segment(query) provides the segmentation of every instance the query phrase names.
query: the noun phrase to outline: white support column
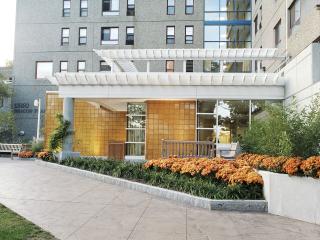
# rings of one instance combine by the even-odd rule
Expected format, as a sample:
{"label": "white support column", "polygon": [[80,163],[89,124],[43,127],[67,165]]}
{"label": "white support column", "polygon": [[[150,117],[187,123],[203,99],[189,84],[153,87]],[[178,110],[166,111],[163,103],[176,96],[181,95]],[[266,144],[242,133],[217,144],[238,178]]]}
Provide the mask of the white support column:
{"label": "white support column", "polygon": [[261,60],[257,61],[257,73],[260,73],[261,71]]}
{"label": "white support column", "polygon": [[255,73],[256,71],[255,72],[256,69],[256,61],[254,58],[252,61],[252,71],[250,72]]}
{"label": "white support column", "polygon": [[147,61],[147,71],[149,74],[150,70],[150,61]]}
{"label": "white support column", "polygon": [[187,62],[185,59],[183,62],[183,72],[186,73],[187,71]]}
{"label": "white support column", "polygon": [[70,122],[71,123],[69,129],[67,130],[71,132],[71,134],[66,137],[63,143],[63,148],[61,153],[60,154],[59,159],[60,161],[65,159],[69,157],[80,157],[80,153],[77,153],[73,152],[73,147],[74,127],[74,99],[72,98],[64,98],[63,101],[63,114],[64,120],[66,120]]}
{"label": "white support column", "polygon": [[223,61],[219,61],[220,71],[220,73],[223,73],[224,72],[223,65]]}

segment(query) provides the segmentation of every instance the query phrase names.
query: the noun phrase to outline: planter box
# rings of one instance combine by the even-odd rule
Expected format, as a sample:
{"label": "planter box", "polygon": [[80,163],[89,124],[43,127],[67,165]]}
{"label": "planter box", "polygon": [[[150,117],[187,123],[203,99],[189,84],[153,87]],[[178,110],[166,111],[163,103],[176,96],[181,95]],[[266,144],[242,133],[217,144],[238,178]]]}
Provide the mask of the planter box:
{"label": "planter box", "polygon": [[259,171],[263,178],[264,182],[264,196],[268,203],[268,212],[272,214],[283,216],[316,224],[320,224],[320,180],[307,177],[301,177],[291,176],[284,174],[280,174],[264,171]]}

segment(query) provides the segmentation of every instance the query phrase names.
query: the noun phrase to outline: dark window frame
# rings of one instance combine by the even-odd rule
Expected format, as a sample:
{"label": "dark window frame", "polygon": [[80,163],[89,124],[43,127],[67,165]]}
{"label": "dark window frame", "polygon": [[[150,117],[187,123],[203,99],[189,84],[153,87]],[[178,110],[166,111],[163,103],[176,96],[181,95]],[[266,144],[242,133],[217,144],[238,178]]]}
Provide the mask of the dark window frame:
{"label": "dark window frame", "polygon": [[126,15],[129,16],[135,16],[135,1],[133,0],[134,2],[133,4],[129,4],[129,1],[131,0],[127,0],[127,11]]}
{"label": "dark window frame", "polygon": [[[61,31],[61,46],[68,46],[70,42],[70,28],[62,28]],[[69,33],[67,37],[64,36],[64,30],[68,30]],[[68,41],[65,41],[66,40]]]}
{"label": "dark window frame", "polygon": [[[193,15],[194,13],[194,0],[191,1],[193,2],[192,5],[188,5],[188,0],[185,0],[185,14],[188,15]],[[192,11],[190,12],[188,12],[188,8],[189,10],[191,7]]]}
{"label": "dark window frame", "polygon": [[[63,3],[62,10],[63,8],[62,12],[62,16],[65,17],[70,17],[71,15],[71,0],[63,0],[63,1],[62,5]],[[65,2],[70,2],[70,6],[69,8],[65,8]]]}
{"label": "dark window frame", "polygon": [[107,64],[106,65],[107,69],[109,66],[109,70],[103,70],[102,67],[103,66],[102,63],[107,63],[105,61],[101,60],[100,62],[99,71],[102,72],[110,72],[111,70],[111,66]]}
{"label": "dark window frame", "polygon": [[[135,41],[135,36],[134,31],[135,33],[135,28],[132,26],[128,26],[130,27],[126,27],[126,45],[134,45]],[[128,33],[128,29],[133,29],[133,33]]]}
{"label": "dark window frame", "polygon": [[68,72],[69,64],[69,62],[64,60],[62,61],[60,61],[59,70],[61,72],[62,72],[62,67],[61,68],[62,64],[63,63],[67,63],[67,69],[65,70],[63,70],[64,72]]}
{"label": "dark window frame", "polygon": [[[166,26],[166,44],[175,44],[175,32],[176,34],[175,30],[175,26]],[[168,30],[169,28],[173,28],[174,30],[174,35],[170,35],[168,34]]]}
{"label": "dark window frame", "polygon": [[[173,60],[166,60],[166,70],[165,68],[166,72],[174,72],[175,70],[175,61]],[[171,69],[168,68],[168,63],[171,62],[173,63],[173,68]]]}
{"label": "dark window frame", "polygon": [[81,70],[81,72],[85,72],[86,70],[87,65],[86,67],[86,61],[84,60],[78,60],[77,63],[77,72],[80,72],[79,65],[79,63],[84,62],[85,66],[84,70]]}
{"label": "dark window frame", "polygon": [[[289,23],[288,24],[289,28],[289,32],[290,34],[292,30],[295,26],[300,24],[301,14],[301,0],[295,0],[291,3],[291,4],[288,9],[288,19]],[[298,1],[299,1],[299,10],[300,14],[298,19],[296,19],[295,9]]]}
{"label": "dark window frame", "polygon": [[281,31],[280,33],[281,27],[280,29],[281,25],[281,18],[277,23],[274,28],[274,39],[275,47],[277,47],[281,42]]}
{"label": "dark window frame", "polygon": [[[79,30],[78,39],[79,37],[78,42],[78,44],[81,45],[87,45],[87,39],[88,41],[87,34],[87,27],[80,27]],[[81,37],[81,30],[82,30],[85,29],[86,31],[86,36],[85,37]],[[83,43],[82,44],[81,39],[85,39],[85,42]]]}
{"label": "dark window frame", "polygon": [[[172,6],[173,5],[169,5],[169,1],[171,0],[167,0],[167,15],[175,15],[176,6],[176,2],[177,1],[173,0],[174,1],[174,5]],[[170,13],[170,9],[173,9],[172,13],[171,11]]]}
{"label": "dark window frame", "polygon": [[[192,25],[188,25],[186,26],[185,27],[185,44],[193,44],[194,42],[194,26]],[[187,28],[192,28],[192,35],[187,35]],[[188,37],[191,37],[191,39],[188,39]]]}
{"label": "dark window frame", "polygon": [[[88,17],[88,0],[80,0],[80,17]],[[85,1],[87,2],[87,8],[82,8],[82,2]]]}
{"label": "dark window frame", "polygon": [[[101,42],[100,40],[101,45],[107,45],[102,43],[104,41],[117,41],[118,43],[113,45],[115,45],[119,44],[119,28],[120,27],[114,27],[110,26],[112,27],[101,27]],[[114,29],[112,28],[117,28],[118,30],[118,38],[116,39],[111,39],[111,29]],[[106,40],[103,40],[104,35],[104,31],[105,29],[109,29],[110,33],[109,36],[110,34],[110,39]]]}
{"label": "dark window frame", "polygon": [[194,61],[192,60],[186,60],[186,72],[194,72]]}

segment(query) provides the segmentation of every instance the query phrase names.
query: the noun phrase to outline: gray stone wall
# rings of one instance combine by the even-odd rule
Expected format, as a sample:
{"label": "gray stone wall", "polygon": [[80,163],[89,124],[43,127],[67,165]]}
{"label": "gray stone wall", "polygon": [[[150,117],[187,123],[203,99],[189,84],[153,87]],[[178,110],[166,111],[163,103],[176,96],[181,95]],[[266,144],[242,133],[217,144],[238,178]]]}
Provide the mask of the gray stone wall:
{"label": "gray stone wall", "polygon": [[[62,17],[63,0],[17,0],[16,35],[14,65],[14,89],[13,106],[19,131],[24,131],[27,139],[36,135],[36,125],[37,111],[33,104],[34,99],[40,98],[45,102],[45,91],[52,91],[57,89],[48,81],[35,79],[36,61],[53,61],[54,72],[59,72],[60,61],[69,61],[68,70],[72,72],[77,70],[77,60],[86,60],[86,71],[99,71],[100,58],[91,51],[94,49],[119,48],[203,48],[203,18],[204,1],[195,1],[194,15],[185,15],[185,1],[176,0],[176,16],[167,16],[167,1],[163,0],[136,0],[136,13],[134,17],[126,16],[127,0],[120,0],[120,16],[102,16],[102,0],[88,1],[88,17],[80,17],[80,0],[71,0],[71,17]],[[100,45],[101,27],[109,27],[119,27],[119,45],[105,46]],[[169,24],[176,26],[176,45],[166,45],[166,28]],[[135,26],[135,46],[125,46],[126,26]],[[184,44],[184,33],[186,25],[194,25],[194,44]],[[78,46],[78,35],[79,27],[87,27],[88,42],[85,46]],[[61,46],[61,28],[70,28],[70,42],[68,46]],[[150,66],[152,71],[165,71],[165,62],[159,63],[154,63]],[[195,64],[195,71],[202,71],[202,62]],[[176,70],[182,70],[182,63],[176,63]],[[45,109],[41,113],[43,119]]]}

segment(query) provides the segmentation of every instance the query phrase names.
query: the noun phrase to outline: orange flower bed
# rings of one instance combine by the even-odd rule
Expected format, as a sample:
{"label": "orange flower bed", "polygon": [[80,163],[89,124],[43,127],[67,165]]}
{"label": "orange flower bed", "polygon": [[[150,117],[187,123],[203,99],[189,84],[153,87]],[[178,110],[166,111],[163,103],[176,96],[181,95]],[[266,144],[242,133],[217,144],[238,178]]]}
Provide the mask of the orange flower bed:
{"label": "orange flower bed", "polygon": [[31,151],[23,151],[19,153],[18,156],[20,158],[32,158],[33,156],[33,152]]}
{"label": "orange flower bed", "polygon": [[236,162],[246,162],[250,166],[257,169],[265,170],[274,172],[279,173],[285,173],[291,175],[301,176],[302,175],[316,178],[320,178],[320,156],[314,156],[309,158],[305,160],[299,157],[286,157],[282,156],[278,157],[272,157],[267,155],[249,154],[242,154],[237,157]]}
{"label": "orange flower bed", "polygon": [[242,161],[237,162],[235,161],[230,161],[219,158],[212,159],[202,158],[180,158],[170,157],[172,158],[163,159],[151,160],[145,163],[144,168],[158,168],[168,170],[177,173],[183,174],[187,174],[191,176],[199,175],[205,177],[210,177],[218,179],[228,183],[229,184],[257,184],[262,185],[263,183],[262,177],[257,173],[246,162]]}

